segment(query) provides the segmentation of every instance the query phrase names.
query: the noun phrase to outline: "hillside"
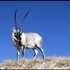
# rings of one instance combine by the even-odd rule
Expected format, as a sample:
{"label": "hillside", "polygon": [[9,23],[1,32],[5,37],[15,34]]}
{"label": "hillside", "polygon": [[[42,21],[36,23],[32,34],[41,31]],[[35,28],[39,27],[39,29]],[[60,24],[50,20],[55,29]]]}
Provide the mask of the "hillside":
{"label": "hillside", "polygon": [[10,69],[70,69],[70,57],[49,57],[49,56],[44,59],[44,60],[40,58],[32,59],[20,59],[19,61],[9,60],[9,59],[4,61],[1,65],[0,63],[0,69],[7,69],[5,70]]}

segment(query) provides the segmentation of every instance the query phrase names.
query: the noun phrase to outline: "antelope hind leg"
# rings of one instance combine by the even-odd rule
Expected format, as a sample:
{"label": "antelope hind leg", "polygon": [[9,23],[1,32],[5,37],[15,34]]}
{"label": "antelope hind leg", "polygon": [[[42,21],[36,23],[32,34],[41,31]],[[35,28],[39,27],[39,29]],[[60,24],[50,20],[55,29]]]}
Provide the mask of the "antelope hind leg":
{"label": "antelope hind leg", "polygon": [[34,53],[33,59],[35,59],[38,53],[39,52],[35,49],[33,49]]}

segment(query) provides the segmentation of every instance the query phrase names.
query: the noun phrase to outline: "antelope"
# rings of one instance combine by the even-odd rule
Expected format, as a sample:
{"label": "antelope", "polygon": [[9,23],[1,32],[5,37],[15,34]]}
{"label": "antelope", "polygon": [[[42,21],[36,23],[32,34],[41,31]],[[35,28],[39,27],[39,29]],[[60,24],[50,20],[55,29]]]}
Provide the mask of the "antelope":
{"label": "antelope", "polygon": [[21,31],[22,27],[22,24],[26,16],[28,15],[29,11],[28,11],[22,20],[21,24],[20,22],[20,27],[18,29],[16,21],[16,17],[17,9],[14,14],[14,18],[15,28],[13,26],[12,31],[12,41],[14,45],[17,49],[17,59],[16,57],[17,61],[19,59],[20,49],[22,49],[22,57],[24,57],[25,50],[27,49],[31,49],[35,52],[34,53],[33,59],[35,59],[38,53],[37,49],[35,48],[38,48],[42,53],[43,59],[45,57],[43,48],[42,47],[42,42],[43,40],[41,36],[37,33],[25,33]]}

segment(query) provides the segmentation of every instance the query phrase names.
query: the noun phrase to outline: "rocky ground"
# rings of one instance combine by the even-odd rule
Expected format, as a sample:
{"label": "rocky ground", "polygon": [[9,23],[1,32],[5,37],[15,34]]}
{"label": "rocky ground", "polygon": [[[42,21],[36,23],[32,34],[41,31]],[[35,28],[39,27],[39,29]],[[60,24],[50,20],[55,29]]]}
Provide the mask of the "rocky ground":
{"label": "rocky ground", "polygon": [[32,59],[20,59],[19,61],[9,60],[9,59],[4,61],[1,65],[0,63],[0,69],[7,69],[5,70],[10,69],[70,69],[70,57],[46,57],[44,60],[40,58]]}

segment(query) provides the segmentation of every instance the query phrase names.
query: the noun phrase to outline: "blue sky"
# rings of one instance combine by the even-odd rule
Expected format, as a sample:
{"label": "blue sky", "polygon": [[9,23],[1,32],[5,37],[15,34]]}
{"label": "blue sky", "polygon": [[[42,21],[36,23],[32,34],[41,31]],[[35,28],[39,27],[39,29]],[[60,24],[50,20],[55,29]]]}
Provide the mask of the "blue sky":
{"label": "blue sky", "polygon": [[[22,19],[29,9],[30,11],[30,12],[26,18],[23,23],[22,31],[25,32],[36,32],[40,34],[43,38],[43,44],[42,46],[44,50],[46,57],[49,56],[70,56],[70,2],[68,1],[4,1],[6,2],[2,1],[0,3],[0,63],[7,59],[10,59],[15,60],[16,58],[16,49],[13,44],[12,41],[12,36],[11,38],[12,31],[12,27],[14,27],[14,13],[16,9],[18,9],[17,14],[17,22],[18,26],[19,26]],[[25,51],[25,58],[29,58],[31,59],[34,53],[33,50],[30,49],[29,51],[29,49]],[[42,57],[41,53],[37,48],[38,52],[38,56],[36,56],[42,58]],[[20,52],[20,59],[21,57],[21,50]]]}

